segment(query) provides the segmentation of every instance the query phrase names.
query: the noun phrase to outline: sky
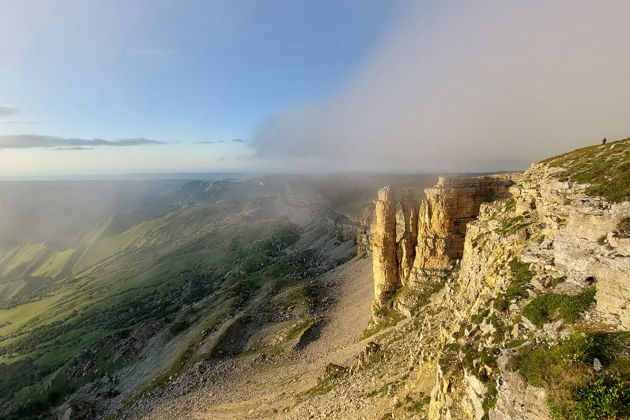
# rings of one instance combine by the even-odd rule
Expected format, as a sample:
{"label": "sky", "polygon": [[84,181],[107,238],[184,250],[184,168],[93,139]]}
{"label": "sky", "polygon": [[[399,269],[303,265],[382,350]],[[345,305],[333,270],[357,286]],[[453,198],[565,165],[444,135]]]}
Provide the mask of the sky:
{"label": "sky", "polygon": [[442,1],[400,0],[95,0],[0,0],[0,176],[150,172],[247,171],[460,171],[522,169],[535,160],[602,140],[630,137],[630,48],[630,1],[557,0],[546,2],[525,2],[516,0]]}

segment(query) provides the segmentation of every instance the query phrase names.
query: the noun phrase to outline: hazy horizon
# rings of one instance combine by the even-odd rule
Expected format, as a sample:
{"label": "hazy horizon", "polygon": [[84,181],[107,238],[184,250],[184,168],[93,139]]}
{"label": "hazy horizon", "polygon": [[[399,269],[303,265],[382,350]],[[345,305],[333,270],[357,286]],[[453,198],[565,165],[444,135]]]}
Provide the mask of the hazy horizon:
{"label": "hazy horizon", "polygon": [[341,171],[413,172],[475,172],[524,169],[532,162],[582,146],[630,136],[627,116],[630,112],[630,55],[628,51],[630,3],[619,0],[600,2],[560,0],[542,5],[517,1],[437,2],[324,1],[310,4],[279,0],[261,4],[239,1],[100,1],[63,0],[59,2],[8,1],[0,23],[0,177],[82,176],[139,173],[223,172],[317,173]]}

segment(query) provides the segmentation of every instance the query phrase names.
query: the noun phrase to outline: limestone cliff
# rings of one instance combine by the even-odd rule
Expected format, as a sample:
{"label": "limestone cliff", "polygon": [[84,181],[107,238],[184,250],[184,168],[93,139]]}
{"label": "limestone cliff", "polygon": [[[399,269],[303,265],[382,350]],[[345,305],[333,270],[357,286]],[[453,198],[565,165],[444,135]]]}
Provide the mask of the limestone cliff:
{"label": "limestone cliff", "polygon": [[396,242],[396,204],[393,189],[386,187],[378,191],[378,198],[375,202],[375,221],[372,232],[372,252],[374,279],[375,295],[375,303],[378,305],[386,304],[400,286],[398,274],[397,249]]}
{"label": "limestone cliff", "polygon": [[[584,193],[585,187],[579,184],[559,181],[552,176],[558,171],[545,165],[533,165],[510,190],[512,196],[510,200],[482,205],[478,219],[470,223],[467,230],[461,264],[456,281],[450,284],[444,302],[450,314],[441,331],[442,349],[457,350],[456,360],[474,355],[492,355],[463,369],[464,375],[460,377],[461,367],[446,363],[439,366],[436,384],[432,391],[429,418],[551,419],[546,401],[549,397],[543,388],[537,388],[527,383],[528,368],[521,366],[520,372],[526,374],[524,379],[514,371],[514,359],[527,360],[526,352],[546,352],[564,339],[570,340],[575,331],[588,331],[589,336],[597,336],[603,322],[606,330],[627,331],[630,297],[630,261],[625,250],[614,240],[616,227],[622,219],[630,215],[630,202],[611,204],[598,197],[590,197]],[[593,301],[586,298],[592,286],[597,292]],[[585,319],[578,327],[571,326],[578,321],[578,311]],[[559,391],[550,384],[552,394]],[[602,238],[614,239],[605,244]],[[536,385],[546,385],[545,380]]]}
{"label": "limestone cliff", "polygon": [[[397,226],[395,215],[397,205],[392,188],[388,187],[381,189],[375,202],[376,219],[372,230],[373,234],[372,252],[376,291],[375,300],[376,305],[387,304],[394,291],[401,286],[420,288],[432,283],[443,282],[462,257],[464,248],[464,240],[467,224],[476,218],[482,203],[508,197],[508,187],[514,183],[515,175],[496,175],[492,176],[470,177],[462,176],[440,177],[436,186],[424,190],[427,199],[418,204],[409,191],[405,191],[400,201],[402,223]],[[397,255],[397,261],[393,257],[394,251]]]}
{"label": "limestone cliff", "polygon": [[[425,190],[426,199],[417,205],[401,203],[405,216],[397,229],[404,231],[398,243],[398,267],[389,269],[398,275],[400,290],[391,303],[382,297],[375,301],[403,310],[409,319],[389,336],[380,337],[389,365],[408,365],[398,376],[388,373],[393,383],[402,383],[389,410],[393,418],[415,418],[407,413],[422,395],[428,396],[425,414],[431,419],[476,419],[627,418],[630,402],[613,395],[628,395],[630,352],[630,172],[604,172],[594,168],[602,161],[627,167],[630,154],[630,139],[573,153],[533,165],[522,174],[476,177],[442,177],[434,188]],[[417,232],[415,250],[410,251],[408,239]],[[389,224],[389,249],[396,228]],[[417,230],[414,225],[414,213],[408,209],[418,208]],[[406,303],[409,295],[416,297],[414,306]],[[607,407],[590,406],[596,400]],[[438,286],[440,290],[426,287],[429,282]],[[379,235],[388,236],[384,224]],[[380,252],[379,243],[374,243],[374,252]],[[617,406],[602,400],[615,399]],[[393,296],[391,286],[387,296]]]}
{"label": "limestone cliff", "polygon": [[415,258],[416,252],[416,247],[418,239],[418,214],[419,208],[410,191],[405,191],[400,203],[403,217],[404,227],[402,237],[400,240],[398,253],[399,269],[399,273],[401,285],[405,286],[409,283],[409,279]]}

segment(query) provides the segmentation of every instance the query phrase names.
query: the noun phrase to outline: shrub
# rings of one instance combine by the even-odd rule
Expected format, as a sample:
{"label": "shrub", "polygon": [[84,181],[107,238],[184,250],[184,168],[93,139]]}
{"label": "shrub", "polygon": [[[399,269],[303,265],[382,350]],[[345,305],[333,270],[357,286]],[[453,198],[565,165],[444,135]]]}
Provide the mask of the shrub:
{"label": "shrub", "polygon": [[625,419],[630,418],[630,383],[622,381],[619,376],[613,375],[605,375],[587,384],[577,388],[573,396],[575,403],[575,419],[580,420],[609,419]]}

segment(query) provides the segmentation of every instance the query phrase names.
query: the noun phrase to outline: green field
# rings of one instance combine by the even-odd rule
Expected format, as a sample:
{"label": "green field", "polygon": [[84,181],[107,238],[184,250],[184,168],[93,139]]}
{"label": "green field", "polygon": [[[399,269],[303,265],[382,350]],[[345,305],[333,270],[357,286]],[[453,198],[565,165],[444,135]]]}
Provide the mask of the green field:
{"label": "green field", "polygon": [[[0,267],[4,274],[0,289],[3,308],[0,313],[0,406],[11,407],[15,418],[26,418],[46,412],[83,384],[138,360],[135,353],[127,351],[117,355],[113,350],[140,327],[154,321],[168,328],[173,336],[189,331],[185,337],[198,340],[199,331],[209,330],[241,307],[262,287],[281,289],[294,285],[291,275],[304,270],[285,250],[299,238],[297,230],[289,221],[264,210],[254,219],[240,216],[244,207],[253,203],[220,202],[206,205],[193,205],[159,218],[127,226],[119,221],[115,227],[97,226],[79,247],[70,249],[53,249],[47,244],[25,245],[3,254]],[[81,377],[68,373],[85,358],[90,354],[88,374]]]}

